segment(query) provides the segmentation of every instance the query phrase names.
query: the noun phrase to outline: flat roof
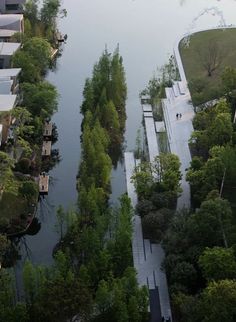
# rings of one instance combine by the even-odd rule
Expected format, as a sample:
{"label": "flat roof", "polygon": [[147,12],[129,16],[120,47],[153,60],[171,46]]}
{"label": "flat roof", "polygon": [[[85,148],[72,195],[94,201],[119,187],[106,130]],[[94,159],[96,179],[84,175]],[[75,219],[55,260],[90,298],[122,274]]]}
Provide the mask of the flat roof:
{"label": "flat roof", "polygon": [[19,43],[13,43],[3,42],[1,43],[0,44],[0,55],[3,56],[12,56],[15,52],[16,51],[20,48],[21,44]]}
{"label": "flat roof", "polygon": [[11,90],[13,82],[13,80],[6,80],[2,81],[0,78],[0,94],[10,95],[11,94]]}
{"label": "flat roof", "polygon": [[14,77],[18,76],[21,71],[21,68],[11,68],[7,69],[0,69],[0,78],[9,77]]}
{"label": "flat roof", "polygon": [[16,101],[17,95],[1,95],[0,93],[0,112],[6,112],[12,110],[14,108]]}
{"label": "flat roof", "polygon": [[7,25],[14,24],[14,23],[22,20],[23,18],[23,14],[1,14],[0,17],[0,28],[5,26]]}
{"label": "flat roof", "polygon": [[[2,131],[3,125],[1,123],[0,126],[0,134]],[[0,143],[1,145],[1,141]]]}

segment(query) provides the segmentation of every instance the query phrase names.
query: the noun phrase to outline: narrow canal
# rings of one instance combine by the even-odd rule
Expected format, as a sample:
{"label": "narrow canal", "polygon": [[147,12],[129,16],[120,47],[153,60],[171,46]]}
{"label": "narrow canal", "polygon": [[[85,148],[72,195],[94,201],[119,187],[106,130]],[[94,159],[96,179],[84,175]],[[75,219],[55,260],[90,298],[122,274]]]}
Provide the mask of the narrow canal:
{"label": "narrow canal", "polygon": [[[59,149],[62,160],[50,173],[51,179],[49,196],[41,204],[38,215],[41,224],[41,228],[37,235],[24,237],[28,248],[26,253],[22,242],[23,261],[28,255],[34,263],[47,264],[52,263],[52,251],[59,238],[55,230],[56,216],[56,209],[60,205],[66,208],[73,207],[77,200],[76,178],[80,157],[80,133],[81,117],[79,110],[82,100],[82,94],[85,78],[91,76],[92,67],[106,46],[112,52],[119,43],[120,52],[123,57],[127,80],[128,91],[125,145],[127,150],[134,148],[137,130],[141,123],[141,110],[139,100],[139,93],[145,86],[157,67],[167,62],[169,56],[172,52],[173,45],[177,38],[187,32],[193,31],[193,27],[200,28],[216,26],[225,19],[227,24],[236,24],[236,4],[235,0],[140,0],[65,0],[62,6],[67,9],[68,15],[58,24],[61,32],[68,35],[68,39],[63,51],[62,56],[58,59],[56,71],[49,73],[48,80],[56,86],[60,95],[58,111],[52,119],[58,126],[59,139],[54,147]],[[112,202],[115,203],[120,194],[125,191],[124,165],[120,162],[117,169],[113,169],[112,180]],[[219,9],[201,15],[205,9],[214,7]],[[194,18],[199,16],[194,25]]]}

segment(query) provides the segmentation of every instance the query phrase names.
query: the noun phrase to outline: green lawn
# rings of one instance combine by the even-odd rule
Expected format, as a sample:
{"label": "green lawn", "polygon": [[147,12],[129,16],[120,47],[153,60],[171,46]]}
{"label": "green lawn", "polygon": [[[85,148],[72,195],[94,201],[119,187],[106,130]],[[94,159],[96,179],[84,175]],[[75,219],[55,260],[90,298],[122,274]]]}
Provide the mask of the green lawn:
{"label": "green lawn", "polygon": [[[236,28],[232,29],[221,29],[201,32],[191,35],[189,47],[184,46],[183,40],[179,45],[180,53],[182,58],[183,64],[188,82],[191,83],[191,80],[197,79],[197,85],[192,86],[196,89],[190,88],[194,105],[198,105],[207,101],[215,98],[218,96],[222,95],[223,91],[221,85],[221,76],[225,67],[232,67],[236,68]],[[220,58],[221,64],[213,73],[209,78],[206,68],[203,65],[209,55],[210,45],[212,50],[212,44],[214,44]]]}

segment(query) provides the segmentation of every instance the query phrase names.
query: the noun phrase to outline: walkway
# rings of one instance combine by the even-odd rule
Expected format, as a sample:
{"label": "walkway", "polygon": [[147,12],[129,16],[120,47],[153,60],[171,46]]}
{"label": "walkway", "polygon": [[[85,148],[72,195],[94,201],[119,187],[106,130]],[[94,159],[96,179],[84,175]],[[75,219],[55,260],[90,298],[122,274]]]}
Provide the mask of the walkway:
{"label": "walkway", "polygon": [[[194,112],[192,104],[190,102],[191,99],[189,91],[182,82],[176,82],[172,88],[166,88],[166,97],[168,98],[162,100],[162,103],[165,121],[169,142],[171,153],[178,155],[181,163],[181,169],[182,177],[181,184],[182,192],[178,200],[177,205],[177,209],[188,208],[190,207],[190,187],[186,179],[186,170],[190,165],[191,160],[191,156],[188,143],[191,136],[192,130],[193,132],[192,120],[194,116]],[[181,95],[179,83],[182,84],[182,88],[185,88]],[[176,116],[177,113],[182,115],[181,119],[177,119]]]}

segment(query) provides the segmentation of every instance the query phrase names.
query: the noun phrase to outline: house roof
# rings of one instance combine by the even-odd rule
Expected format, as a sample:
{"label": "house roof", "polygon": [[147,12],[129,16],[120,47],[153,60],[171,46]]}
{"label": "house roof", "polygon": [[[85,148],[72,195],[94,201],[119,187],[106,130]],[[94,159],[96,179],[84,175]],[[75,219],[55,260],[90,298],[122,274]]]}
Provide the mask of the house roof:
{"label": "house roof", "polygon": [[3,42],[1,43],[0,44],[0,55],[3,56],[12,56],[16,50],[17,51],[20,48],[21,44],[19,43],[11,43]]}
{"label": "house roof", "polygon": [[23,15],[21,14],[3,14],[5,15],[0,15],[0,29],[9,29],[14,30],[19,32],[23,31],[20,29],[22,28],[21,23],[21,22],[23,19]]}
{"label": "house roof", "polygon": [[0,78],[0,94],[10,95],[11,94],[11,90],[13,82],[13,80],[3,80],[3,82]]}
{"label": "house roof", "polygon": [[21,71],[21,68],[10,68],[8,69],[0,69],[0,78],[10,78],[18,76]]}
{"label": "house roof", "polygon": [[[3,125],[1,124],[0,124],[0,135],[2,132]],[[1,142],[0,141],[0,143],[1,143]]]}
{"label": "house roof", "polygon": [[16,101],[17,95],[4,95],[0,94],[0,112],[5,112],[10,111],[14,108]]}

